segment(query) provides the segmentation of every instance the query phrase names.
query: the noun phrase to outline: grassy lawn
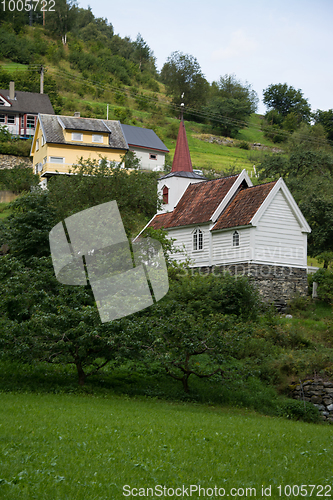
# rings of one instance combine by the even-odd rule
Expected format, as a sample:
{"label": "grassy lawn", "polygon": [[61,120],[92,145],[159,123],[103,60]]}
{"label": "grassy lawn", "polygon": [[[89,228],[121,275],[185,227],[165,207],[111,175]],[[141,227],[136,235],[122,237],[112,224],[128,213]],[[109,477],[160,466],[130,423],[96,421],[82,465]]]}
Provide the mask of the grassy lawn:
{"label": "grassy lawn", "polygon": [[[279,498],[277,486],[298,484],[329,485],[333,480],[333,435],[330,427],[259,416],[247,410],[228,409],[190,404],[170,403],[147,399],[135,399],[113,396],[100,397],[69,395],[8,394],[2,392],[0,412],[1,438],[1,477],[0,482],[1,498],[11,500],[22,499],[61,500],[124,499],[123,485],[127,485],[131,488],[153,488],[158,485],[174,488],[195,485],[205,488],[225,488],[227,497],[231,488],[256,488],[256,496],[261,497],[261,486],[272,486],[271,498]],[[193,493],[192,498],[199,498],[198,493]],[[175,494],[168,498],[178,498]]]}
{"label": "grassy lawn", "polygon": [[28,70],[28,65],[12,62],[6,62],[0,61],[0,66],[1,64],[2,68],[10,72],[12,71],[21,70]]}
{"label": "grassy lawn", "polygon": [[[192,134],[187,131],[187,136],[192,163],[194,168],[214,169],[218,172],[225,172],[234,171],[239,172],[244,168],[252,172],[253,166],[260,157],[260,152],[254,151],[249,151],[235,147],[231,147],[214,143],[210,143],[196,137],[196,134]],[[171,158],[173,157],[176,144],[176,140],[166,140],[165,142],[170,151]]]}

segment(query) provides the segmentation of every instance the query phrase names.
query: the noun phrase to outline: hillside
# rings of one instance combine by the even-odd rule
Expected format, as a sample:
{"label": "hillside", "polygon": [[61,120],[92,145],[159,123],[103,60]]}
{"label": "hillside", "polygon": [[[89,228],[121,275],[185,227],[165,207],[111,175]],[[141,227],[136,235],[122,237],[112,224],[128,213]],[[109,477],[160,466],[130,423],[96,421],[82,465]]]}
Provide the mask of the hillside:
{"label": "hillside", "polygon": [[[68,43],[64,45],[53,35],[38,25],[32,27],[28,26],[17,36],[0,28],[0,35],[12,49],[5,52],[4,48],[0,49],[0,88],[7,88],[10,79],[14,79],[17,90],[39,91],[39,73],[40,63],[45,67],[45,90],[49,95],[57,114],[71,115],[76,111],[80,111],[82,117],[88,117],[117,119],[124,123],[154,129],[170,150],[170,163],[173,156],[178,128],[178,113],[152,65],[139,69],[133,47],[136,43],[113,36],[110,40],[110,49],[114,55],[106,55],[105,49],[96,48],[90,39],[82,40],[74,33],[68,35]],[[201,120],[186,122],[187,133],[194,167],[221,172],[238,171],[246,167],[250,173],[265,153],[274,151],[274,144],[265,138],[261,129],[262,117],[253,113],[246,128],[242,129],[233,139],[220,137],[211,125]],[[17,53],[24,43],[31,55],[25,59]],[[99,74],[95,64],[98,58],[104,66],[103,71]],[[259,143],[263,146],[254,147],[253,143]]]}

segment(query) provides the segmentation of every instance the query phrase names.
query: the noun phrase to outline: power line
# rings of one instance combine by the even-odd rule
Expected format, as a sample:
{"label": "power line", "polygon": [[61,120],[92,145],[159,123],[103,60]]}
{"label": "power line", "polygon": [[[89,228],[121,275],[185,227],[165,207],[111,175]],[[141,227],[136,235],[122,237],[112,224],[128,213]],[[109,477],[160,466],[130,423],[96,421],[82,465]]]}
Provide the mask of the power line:
{"label": "power line", "polygon": [[[195,109],[197,108],[186,108],[186,113],[199,118],[202,118],[226,125],[233,125],[239,128],[245,128],[263,131],[261,127],[255,124],[216,113]],[[140,97],[140,94],[127,88],[123,87],[114,86],[110,84],[102,84],[98,81],[88,80],[82,77],[69,73],[65,70],[57,69],[56,70],[52,68],[52,73],[79,83],[93,86],[106,92],[107,90],[135,98]],[[152,103],[161,105],[169,109],[180,113],[181,107],[178,105],[160,100],[156,97],[142,93],[141,96]],[[299,138],[315,144],[322,145],[329,144],[333,147],[333,140],[314,138],[302,133],[296,131]],[[16,71],[27,71],[36,72],[40,70],[41,65],[34,64],[27,67],[19,67],[14,70]],[[276,129],[277,133],[285,137],[286,139],[292,137],[292,132],[281,129]]]}

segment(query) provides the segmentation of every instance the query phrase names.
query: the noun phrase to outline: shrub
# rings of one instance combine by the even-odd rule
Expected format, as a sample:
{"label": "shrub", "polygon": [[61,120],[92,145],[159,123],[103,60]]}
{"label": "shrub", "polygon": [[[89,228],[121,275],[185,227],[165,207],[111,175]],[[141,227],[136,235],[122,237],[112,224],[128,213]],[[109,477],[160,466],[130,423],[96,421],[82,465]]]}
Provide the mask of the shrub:
{"label": "shrub", "polygon": [[238,147],[245,150],[249,150],[250,148],[249,144],[247,144],[249,143],[245,141],[241,141],[238,145]]}
{"label": "shrub", "polygon": [[325,269],[321,268],[314,274],[312,278],[312,282],[317,282],[318,284],[317,294],[319,299],[327,303],[332,304],[333,302],[333,269]]}
{"label": "shrub", "polygon": [[30,191],[31,186],[36,186],[39,182],[39,177],[33,173],[32,167],[26,166],[24,162],[9,169],[0,169],[0,183],[3,188],[12,191],[17,194],[21,193],[25,191]]}
{"label": "shrub", "polygon": [[6,126],[0,125],[0,142],[10,141],[11,137],[11,135],[8,130]]}
{"label": "shrub", "polygon": [[0,154],[29,157],[30,153],[31,145],[32,140],[12,140],[9,142],[0,142]]}
{"label": "shrub", "polygon": [[168,295],[169,299],[174,301],[179,304],[185,304],[188,311],[192,313],[206,315],[219,313],[220,314],[229,314],[238,316],[244,319],[255,319],[259,313],[260,303],[258,293],[250,282],[248,278],[242,276],[218,275],[205,275],[195,274],[192,276],[186,269],[182,271],[187,275],[182,277],[172,284]]}
{"label": "shrub", "polygon": [[279,410],[280,416],[286,417],[295,420],[302,420],[308,422],[316,423],[319,422],[319,410],[315,406],[310,403],[296,400],[282,402],[279,406]]}
{"label": "shrub", "polygon": [[132,113],[131,109],[127,108],[116,107],[118,108],[114,108],[114,115],[116,119],[125,124],[129,122],[132,117]]}

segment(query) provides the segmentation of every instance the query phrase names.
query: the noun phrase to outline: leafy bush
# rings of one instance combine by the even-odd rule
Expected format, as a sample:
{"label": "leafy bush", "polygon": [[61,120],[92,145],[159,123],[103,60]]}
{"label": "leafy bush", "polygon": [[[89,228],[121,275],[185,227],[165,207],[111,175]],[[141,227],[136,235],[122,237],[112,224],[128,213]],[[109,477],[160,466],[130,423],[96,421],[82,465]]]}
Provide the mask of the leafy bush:
{"label": "leafy bush", "polygon": [[288,308],[291,313],[293,312],[300,311],[307,311],[312,304],[312,301],[310,297],[301,296],[297,296],[288,302]]}
{"label": "leafy bush", "polygon": [[296,400],[291,400],[280,403],[279,408],[279,412],[281,416],[289,418],[295,420],[302,420],[307,422],[318,423],[320,415],[317,407],[310,403]]}
{"label": "leafy bush", "polygon": [[120,107],[116,107],[118,108],[114,108],[114,115],[116,119],[125,124],[129,122],[132,117],[132,112],[130,108],[125,108],[127,107],[122,108]]}
{"label": "leafy bush", "polygon": [[249,144],[247,144],[249,143],[245,141],[241,141],[238,145],[238,146],[240,149],[249,150],[250,148]]}
{"label": "leafy bush", "polygon": [[4,142],[12,140],[11,139],[11,135],[8,130],[6,126],[0,125],[0,142]]}
{"label": "leafy bush", "polygon": [[35,55],[36,55],[34,43],[27,39],[5,31],[1,31],[0,34],[0,59],[7,58],[14,62],[24,64],[28,64],[32,63]]}
{"label": "leafy bush", "polygon": [[317,282],[318,284],[317,294],[319,299],[329,304],[333,304],[333,269],[326,269],[320,268],[312,277],[312,282]]}
{"label": "leafy bush", "polygon": [[30,153],[31,145],[32,141],[30,140],[19,140],[14,139],[9,142],[0,142],[0,154],[17,156],[28,157],[29,157]]}
{"label": "leafy bush", "polygon": [[177,304],[184,304],[189,312],[204,315],[215,314],[215,313],[235,315],[245,319],[253,319],[258,316],[260,309],[260,303],[258,293],[250,282],[247,277],[240,276],[220,275],[205,275],[195,274],[192,276],[188,271],[184,270],[185,276],[174,283],[168,295],[170,300],[174,300]]}
{"label": "leafy bush", "polygon": [[5,189],[12,191],[17,194],[21,193],[25,191],[30,191],[31,186],[36,186],[39,182],[39,177],[33,173],[32,168],[23,163],[22,163],[9,169],[0,169],[0,185]]}

